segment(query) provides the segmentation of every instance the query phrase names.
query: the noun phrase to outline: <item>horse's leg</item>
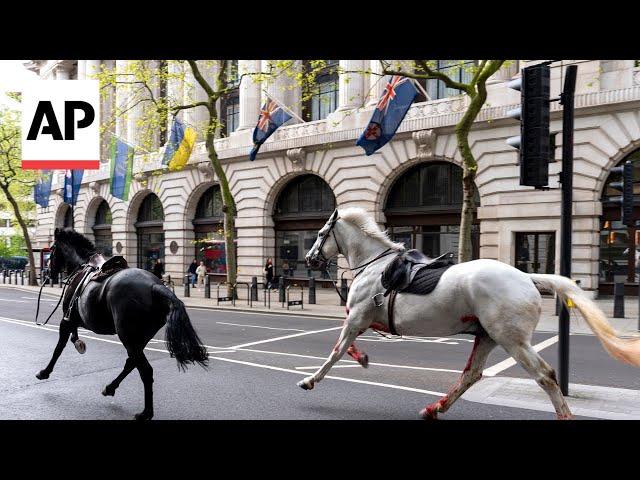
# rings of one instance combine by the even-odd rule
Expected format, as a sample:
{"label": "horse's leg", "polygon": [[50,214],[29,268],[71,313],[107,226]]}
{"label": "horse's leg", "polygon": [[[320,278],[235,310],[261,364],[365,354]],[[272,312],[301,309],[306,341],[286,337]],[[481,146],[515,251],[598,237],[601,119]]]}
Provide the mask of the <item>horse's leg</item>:
{"label": "horse's leg", "polygon": [[347,354],[354,358],[363,368],[368,368],[368,355],[364,351],[360,351],[356,346],[354,342],[347,350]]}
{"label": "horse's leg", "polygon": [[136,368],[137,368],[144,386],[144,410],[134,416],[134,419],[139,420],[150,420],[154,416],[153,401],[153,369],[146,357],[142,349],[131,354],[130,353]]}
{"label": "horse's leg", "polygon": [[71,336],[69,340],[74,345],[76,349],[80,354],[84,354],[86,351],[86,344],[83,340],[79,339],[78,330],[76,325],[75,324],[72,328]]}
{"label": "horse's leg", "polygon": [[69,338],[73,330],[73,327],[69,321],[60,322],[59,331],[59,338],[52,357],[47,367],[36,374],[36,377],[40,380],[49,378],[50,373],[52,372],[56,362],[64,349]]}
{"label": "horse's leg", "polygon": [[102,394],[105,396],[114,396],[116,390],[122,382],[135,367],[135,363],[131,358],[127,358],[123,371],[109,384],[103,389]]}
{"label": "horse's leg", "polygon": [[446,412],[452,405],[462,394],[482,377],[482,371],[490,353],[497,344],[484,330],[476,336],[473,348],[470,356],[457,385],[440,400],[428,406],[421,410],[420,415],[426,419],[436,419],[438,414]]}
{"label": "horse's leg", "polygon": [[505,349],[530,375],[541,387],[548,395],[554,407],[559,420],[570,420],[574,418],[572,413],[563,395],[557,382],[555,372],[532,347],[529,343],[523,344],[515,344],[511,343],[507,344],[500,343]]}
{"label": "horse's leg", "polygon": [[331,368],[346,352],[353,343],[355,338],[362,332],[348,323],[346,323],[343,328],[337,343],[331,354],[319,370],[312,375],[301,380],[297,385],[306,390],[313,389],[316,383],[321,381]]}

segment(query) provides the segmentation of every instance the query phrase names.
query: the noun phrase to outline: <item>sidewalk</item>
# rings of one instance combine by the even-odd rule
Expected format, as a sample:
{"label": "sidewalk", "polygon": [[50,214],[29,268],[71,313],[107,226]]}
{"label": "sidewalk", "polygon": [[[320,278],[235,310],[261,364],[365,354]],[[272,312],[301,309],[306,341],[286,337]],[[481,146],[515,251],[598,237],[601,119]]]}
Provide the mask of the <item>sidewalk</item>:
{"label": "sidewalk", "polygon": [[[344,306],[340,306],[340,298],[334,289],[324,288],[316,290],[316,304],[308,304],[308,290],[304,290],[303,305],[282,306],[278,300],[279,296],[277,291],[271,292],[271,309],[264,305],[264,292],[259,290],[259,300],[252,302],[252,306],[248,305],[246,290],[239,292],[240,299],[236,301],[235,307],[230,301],[216,302],[216,288],[211,289],[211,298],[204,298],[204,290],[190,290],[190,297],[184,297],[184,286],[176,286],[175,294],[189,307],[217,310],[248,311],[267,313],[278,315],[291,314],[299,316],[327,318],[342,322],[346,315]],[[603,419],[613,419],[640,420],[640,391],[635,390],[576,384],[570,384],[567,400],[574,414]],[[466,400],[484,403],[553,412],[553,408],[545,392],[531,379],[489,376],[484,378],[465,393],[462,398]],[[638,321],[639,303],[637,297],[626,297],[625,302],[625,318],[613,318],[613,298],[602,298],[594,301],[604,311],[613,327],[623,335],[638,335]],[[535,331],[557,333],[558,329],[558,318],[555,314],[555,298],[544,296],[541,319]],[[593,334],[577,312],[571,312],[570,334]],[[0,288],[14,288],[35,293],[41,288],[17,285],[0,284]],[[62,290],[57,285],[53,287],[43,287],[43,294],[59,296]],[[290,300],[300,300],[300,292],[291,290]]]}

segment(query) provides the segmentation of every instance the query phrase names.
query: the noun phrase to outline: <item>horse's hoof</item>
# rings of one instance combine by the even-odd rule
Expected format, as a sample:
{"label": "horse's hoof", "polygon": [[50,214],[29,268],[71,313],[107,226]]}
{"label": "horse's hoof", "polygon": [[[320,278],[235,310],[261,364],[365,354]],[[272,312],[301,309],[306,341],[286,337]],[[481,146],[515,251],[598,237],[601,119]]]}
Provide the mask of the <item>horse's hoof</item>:
{"label": "horse's hoof", "polygon": [[142,412],[134,416],[134,420],[142,421],[147,420],[151,420],[153,417],[153,413],[148,413],[145,411]]}
{"label": "horse's hoof", "polygon": [[114,396],[115,394],[116,388],[115,388],[108,385],[103,389],[102,394],[104,396]]}
{"label": "horse's hoof", "polygon": [[425,407],[420,411],[420,415],[422,419],[429,420],[437,420],[438,418],[438,412],[435,408],[431,407]]}
{"label": "horse's hoof", "polygon": [[84,354],[86,351],[86,344],[83,340],[79,339],[75,342],[74,341],[74,345],[76,349],[80,354]]}
{"label": "horse's hoof", "polygon": [[369,363],[368,356],[366,353],[362,353],[358,356],[357,360],[363,368],[368,368]]}
{"label": "horse's hoof", "polygon": [[36,374],[36,378],[37,378],[40,380],[48,379],[49,377],[49,373],[48,373],[44,370],[42,370]]}
{"label": "horse's hoof", "polygon": [[297,386],[298,386],[305,390],[310,390],[314,388],[314,386],[315,386],[313,381],[307,381],[307,379],[304,379],[298,382],[297,381]]}

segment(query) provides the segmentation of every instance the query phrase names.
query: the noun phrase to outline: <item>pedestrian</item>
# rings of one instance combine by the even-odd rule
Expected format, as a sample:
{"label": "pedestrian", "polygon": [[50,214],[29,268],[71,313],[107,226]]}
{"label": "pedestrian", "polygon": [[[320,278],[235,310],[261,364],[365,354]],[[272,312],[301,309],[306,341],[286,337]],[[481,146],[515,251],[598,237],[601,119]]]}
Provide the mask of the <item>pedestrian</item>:
{"label": "pedestrian", "polygon": [[198,287],[201,285],[205,286],[204,285],[204,280],[207,272],[206,267],[204,264],[204,261],[200,261],[200,263],[196,270],[197,278],[197,283]]}
{"label": "pedestrian", "polygon": [[155,264],[153,268],[153,274],[157,277],[162,280],[162,277],[164,273],[164,266],[162,262],[162,259],[158,258],[160,259],[157,259]]}
{"label": "pedestrian", "polygon": [[269,258],[268,259],[265,265],[266,279],[266,288],[270,288],[274,275],[274,270],[272,260],[273,259]]}
{"label": "pedestrian", "polygon": [[283,275],[287,275],[289,276],[291,275],[290,268],[288,261],[288,260],[285,259],[282,265]]}
{"label": "pedestrian", "polygon": [[197,260],[195,259],[194,259],[189,267],[188,272],[191,276],[191,280],[192,286],[194,289],[196,287],[197,277],[196,271],[198,266]]}

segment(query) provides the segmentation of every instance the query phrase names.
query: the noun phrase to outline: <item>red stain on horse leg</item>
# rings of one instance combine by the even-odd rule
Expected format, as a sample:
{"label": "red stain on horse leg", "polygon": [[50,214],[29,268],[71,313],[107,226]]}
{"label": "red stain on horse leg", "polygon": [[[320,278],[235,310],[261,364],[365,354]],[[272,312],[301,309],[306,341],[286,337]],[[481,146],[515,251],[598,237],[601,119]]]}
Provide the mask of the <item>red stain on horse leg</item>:
{"label": "red stain on horse leg", "polygon": [[474,315],[464,315],[466,316],[461,317],[461,321],[463,322],[478,321],[478,318]]}
{"label": "red stain on horse leg", "polygon": [[390,333],[389,328],[384,325],[380,323],[372,323],[369,328],[387,333]]}
{"label": "red stain on horse leg", "polygon": [[347,354],[348,354],[352,357],[357,360],[360,353],[358,349],[355,345],[356,344],[352,344],[347,350]]}
{"label": "red stain on horse leg", "polygon": [[453,392],[458,389],[462,382],[465,373],[471,368],[471,364],[476,352],[477,348],[479,344],[480,337],[476,336],[474,344],[470,356],[461,376],[457,383],[443,398],[436,402],[432,404],[425,407],[426,412],[432,417],[435,417],[441,408]]}

